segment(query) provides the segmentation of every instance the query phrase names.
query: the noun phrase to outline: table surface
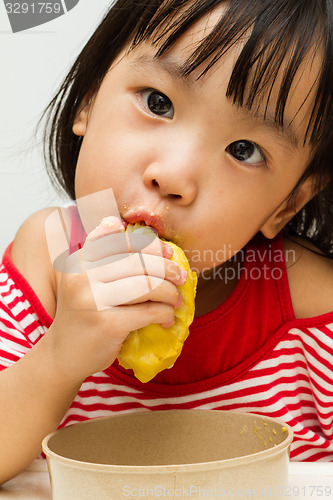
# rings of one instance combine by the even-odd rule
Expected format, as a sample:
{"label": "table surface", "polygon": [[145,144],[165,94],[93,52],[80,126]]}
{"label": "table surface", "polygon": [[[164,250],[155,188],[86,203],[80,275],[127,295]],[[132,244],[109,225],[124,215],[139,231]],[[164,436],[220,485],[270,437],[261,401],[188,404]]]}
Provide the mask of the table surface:
{"label": "table surface", "polygon": [[[280,492],[281,499],[290,500],[290,499],[309,500],[318,499],[323,500],[333,498],[333,463],[317,463],[290,463],[289,470],[289,485],[284,490]],[[0,489],[0,500],[51,500],[52,498],[50,483],[47,468],[46,460],[37,460],[28,469],[3,485]],[[269,498],[271,492],[266,492],[262,498]]]}

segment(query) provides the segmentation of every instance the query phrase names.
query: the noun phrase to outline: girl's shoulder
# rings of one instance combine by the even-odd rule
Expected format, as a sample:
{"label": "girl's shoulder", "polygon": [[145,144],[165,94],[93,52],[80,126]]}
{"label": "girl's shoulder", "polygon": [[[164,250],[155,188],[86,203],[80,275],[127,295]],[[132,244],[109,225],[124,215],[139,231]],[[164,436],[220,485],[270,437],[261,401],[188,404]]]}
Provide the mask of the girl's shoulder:
{"label": "girl's shoulder", "polygon": [[330,259],[323,255],[319,249],[308,241],[298,237],[289,237],[285,236],[283,242],[291,297],[296,318],[306,318],[313,317],[328,313],[333,311],[333,259]]}
{"label": "girl's shoulder", "polygon": [[48,314],[54,318],[56,308],[57,282],[57,277],[52,265],[48,248],[45,226],[47,218],[55,211],[56,207],[50,207],[41,210],[28,217],[19,229],[14,239],[11,249],[11,259],[14,265],[27,281],[36,294]]}

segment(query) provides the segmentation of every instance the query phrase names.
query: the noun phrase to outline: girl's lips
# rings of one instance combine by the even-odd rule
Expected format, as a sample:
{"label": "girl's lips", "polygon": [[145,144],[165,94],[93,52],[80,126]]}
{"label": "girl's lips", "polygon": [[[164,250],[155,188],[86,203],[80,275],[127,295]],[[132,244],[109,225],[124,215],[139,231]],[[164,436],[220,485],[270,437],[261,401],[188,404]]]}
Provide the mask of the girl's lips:
{"label": "girl's lips", "polygon": [[145,210],[135,210],[137,211],[130,212],[126,214],[123,214],[123,218],[125,222],[133,224],[138,223],[144,223],[154,229],[157,233],[159,237],[163,237],[165,230],[164,224],[161,216],[152,212]]}

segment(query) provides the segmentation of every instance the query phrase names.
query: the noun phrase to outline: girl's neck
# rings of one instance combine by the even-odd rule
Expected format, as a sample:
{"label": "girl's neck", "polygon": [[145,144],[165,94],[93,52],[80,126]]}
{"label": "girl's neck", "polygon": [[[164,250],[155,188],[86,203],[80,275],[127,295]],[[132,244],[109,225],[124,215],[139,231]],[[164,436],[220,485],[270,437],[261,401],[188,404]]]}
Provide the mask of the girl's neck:
{"label": "girl's neck", "polygon": [[235,256],[234,258],[213,269],[198,276],[198,282],[196,300],[195,317],[201,316],[210,312],[219,306],[228,298],[235,288],[239,280],[241,265],[241,256]]}

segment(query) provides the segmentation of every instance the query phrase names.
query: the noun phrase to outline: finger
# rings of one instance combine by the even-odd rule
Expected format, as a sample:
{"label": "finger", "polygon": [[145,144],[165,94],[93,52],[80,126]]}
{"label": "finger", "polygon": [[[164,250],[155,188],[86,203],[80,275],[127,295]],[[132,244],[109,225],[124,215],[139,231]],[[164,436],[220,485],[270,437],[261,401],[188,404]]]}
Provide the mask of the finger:
{"label": "finger", "polygon": [[131,252],[141,252],[146,254],[150,254],[161,255],[164,257],[169,258],[173,256],[173,250],[171,246],[166,242],[161,240],[153,229],[148,226],[142,226],[132,232],[128,231],[126,233],[127,237],[128,235],[129,248]]}
{"label": "finger", "polygon": [[[142,258],[144,264],[145,270],[148,276],[163,278],[168,281],[178,286],[185,284],[187,277],[187,272],[182,268],[175,262],[165,258],[163,260],[159,257],[152,255],[144,254],[140,254]],[[162,272],[162,262],[164,268]]]}
{"label": "finger", "polygon": [[153,232],[150,234],[143,234],[138,231],[132,233],[128,233],[121,230],[120,231],[111,233],[97,233],[100,237],[87,239],[85,244],[82,249],[82,253],[84,260],[94,262],[106,258],[111,255],[137,253],[144,253],[157,255],[169,258],[173,255],[173,250],[169,245],[158,238]]}
{"label": "finger", "polygon": [[[134,278],[136,283],[133,283],[133,279],[131,279],[131,283],[133,291],[138,291],[138,293],[132,300],[127,302],[127,304],[131,304],[140,303],[148,301],[165,303],[170,305],[175,308],[179,308],[182,303],[182,296],[177,287],[168,281],[158,278],[149,276],[139,276]],[[148,291],[139,295],[141,291],[143,292],[147,282]],[[124,285],[126,287],[125,282]]]}
{"label": "finger", "polygon": [[127,238],[125,232],[118,232],[106,235],[103,237],[96,239],[86,240],[86,241],[81,251],[83,259],[88,262],[96,262],[113,255],[124,254],[129,254],[129,247]]}
{"label": "finger", "polygon": [[101,283],[91,278],[87,272],[91,290],[93,296],[98,310],[102,310],[119,305],[141,303],[147,301],[162,302],[170,305],[174,307],[180,307],[183,298],[177,288],[171,283],[162,279],[154,277],[149,277],[144,275],[127,278],[108,283]]}
{"label": "finger", "polygon": [[168,280],[178,286],[182,285],[186,282],[187,274],[176,262],[153,255],[137,253],[131,254],[120,254],[108,257],[97,262],[85,262],[85,267],[87,272],[91,272],[91,277],[98,281],[106,283],[132,276],[146,275]]}
{"label": "finger", "polygon": [[98,239],[108,234],[126,230],[125,229],[120,218],[114,216],[110,216],[102,219],[101,223],[92,231],[88,235],[86,240]]}
{"label": "finger", "polygon": [[114,337],[115,332],[119,332],[121,337],[120,339],[121,343],[124,341],[123,335],[120,333],[125,331],[130,332],[147,326],[153,323],[161,324],[162,327],[168,328],[173,325],[175,321],[174,308],[169,305],[161,303],[148,301],[140,304],[128,305],[120,306],[103,311],[101,314],[105,314],[112,313],[112,328],[111,330]]}

